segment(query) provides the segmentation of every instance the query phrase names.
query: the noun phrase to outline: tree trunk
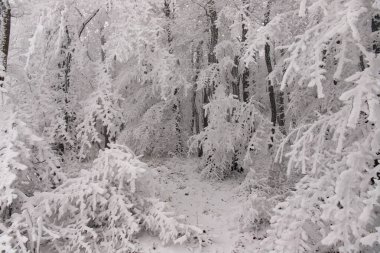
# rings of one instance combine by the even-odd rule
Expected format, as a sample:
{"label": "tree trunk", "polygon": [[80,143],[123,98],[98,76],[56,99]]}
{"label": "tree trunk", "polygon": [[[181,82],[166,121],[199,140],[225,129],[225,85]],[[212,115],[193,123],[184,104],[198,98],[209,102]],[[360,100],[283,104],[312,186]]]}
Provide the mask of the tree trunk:
{"label": "tree trunk", "polygon": [[279,90],[278,89],[277,98],[278,104],[277,120],[279,127],[280,132],[284,135],[286,135],[285,118],[285,110],[284,97],[285,95],[283,91]]}
{"label": "tree trunk", "polygon": [[192,93],[193,91],[192,102],[192,125],[193,133],[195,134],[199,134],[201,126],[200,125],[199,114],[196,102],[197,94],[197,82],[198,78],[201,68],[201,63],[203,56],[202,48],[203,44],[203,41],[200,41],[194,52],[193,57],[193,66],[195,70],[195,74],[193,78],[193,88]]}
{"label": "tree trunk", "polygon": [[[274,87],[272,83],[271,82],[270,78],[268,78],[268,91],[269,95],[271,111],[272,134],[270,139],[271,141],[268,146],[270,152],[271,151],[272,151],[273,144],[277,117],[276,102]],[[271,48],[269,42],[270,37],[267,37],[267,42],[266,40],[264,51],[265,49],[265,60],[267,68],[268,73],[268,77],[272,73],[273,69],[271,57]],[[271,10],[272,0],[267,1],[267,10],[265,14],[264,15],[264,26],[265,26],[269,23],[270,19],[270,12]]]}
{"label": "tree trunk", "polygon": [[[249,74],[249,70],[244,64],[244,69],[242,75],[240,79],[241,87],[241,98],[243,102],[248,102],[249,100],[249,90],[248,92],[249,84],[249,80],[248,80],[250,73]],[[249,10],[249,6],[246,6],[245,12],[242,16],[242,36],[241,41],[243,46],[243,50],[246,46],[245,43],[246,43],[248,30],[246,26],[245,19],[245,15],[248,15]],[[247,2],[247,0],[243,0],[243,4],[245,5],[249,4]],[[242,53],[244,52],[242,49]]]}
{"label": "tree trunk", "polygon": [[[104,65],[105,64],[106,58],[106,54],[104,48],[103,48],[106,43],[106,39],[104,33],[104,25],[100,30],[100,36],[101,52],[100,50],[101,56],[101,61]],[[105,126],[103,127],[104,143],[104,149],[106,149],[109,145],[111,141],[110,139],[110,135],[107,127]]]}
{"label": "tree trunk", "polygon": [[[59,98],[58,104],[63,113],[64,127],[65,132],[69,133],[71,129],[71,124],[70,124],[73,120],[74,116],[73,112],[68,111],[70,101],[69,96],[70,82],[70,78],[72,55],[71,43],[72,41],[70,34],[69,27],[65,24],[63,34],[64,32],[64,37],[62,40],[60,47],[60,55],[62,58],[58,64],[59,74],[58,72],[59,87],[56,88],[60,97]],[[67,146],[63,143],[56,143],[60,146],[63,145],[63,153]]]}
{"label": "tree trunk", "polygon": [[[0,17],[1,49],[0,61],[2,65],[4,73],[5,72],[7,71],[7,64],[9,48],[10,35],[11,25],[11,9],[8,0],[0,0]],[[5,77],[3,73],[0,72],[0,87],[4,86],[3,85],[3,82]]]}
{"label": "tree trunk", "polygon": [[218,42],[218,29],[216,24],[217,18],[217,13],[215,9],[215,4],[214,0],[210,0],[208,4],[207,3],[207,8],[210,21],[210,42],[209,46],[208,63],[211,64],[216,63],[218,62],[216,56],[215,51],[214,51],[216,46]]}
{"label": "tree trunk", "polygon": [[169,46],[169,53],[172,54],[173,52],[172,44],[173,38],[173,37],[170,25],[174,17],[173,13],[170,7],[171,0],[164,0],[164,6],[163,10],[168,22],[167,23],[165,27],[165,28],[167,32],[167,38]]}
{"label": "tree trunk", "polygon": [[[193,78],[192,100],[192,128],[193,134],[198,134],[200,133],[201,125],[199,113],[198,111],[197,100],[198,89],[197,84],[198,77],[201,69],[201,64],[203,56],[203,41],[200,41],[193,54],[192,61],[193,59],[193,67],[195,70],[195,74]],[[197,150],[198,157],[201,157],[203,154],[202,148],[198,145],[198,152]]]}
{"label": "tree trunk", "polygon": [[[70,85],[70,76],[71,68],[72,54],[70,50],[71,44],[71,40],[68,28],[66,25],[65,32],[65,33],[67,37],[67,43],[63,48],[65,52],[66,56],[64,62],[63,60],[64,76],[64,85],[63,90],[65,94],[65,108],[70,102],[68,96]],[[68,132],[69,130],[69,126],[71,119],[71,115],[66,109],[65,114],[65,123],[66,121],[65,131]]]}
{"label": "tree trunk", "polygon": [[[216,24],[217,18],[217,13],[215,9],[215,2],[214,0],[210,0],[207,4],[207,11],[208,17],[210,21],[210,40],[209,44],[208,63],[209,65],[214,64],[218,62],[216,56],[215,52],[215,48],[218,42],[218,29]],[[203,100],[204,105],[208,104],[210,101],[210,96],[211,96],[214,89],[214,85],[211,81],[204,89]],[[204,128],[208,126],[208,117],[206,114],[205,110],[203,110],[203,126]]]}
{"label": "tree trunk", "polygon": [[[371,25],[371,29],[372,33],[375,33],[380,31],[380,13],[375,13],[377,14],[373,15]],[[375,37],[373,41],[373,51],[375,54],[379,54],[380,52],[380,36],[379,34],[375,34]]]}
{"label": "tree trunk", "polygon": [[232,82],[232,94],[239,100],[241,100],[240,95],[240,89],[239,85],[240,81],[239,70],[240,58],[239,56],[235,56],[234,61],[234,65],[232,68],[231,72],[232,76],[234,79]]}
{"label": "tree trunk", "polygon": [[[242,65],[240,61],[242,54],[244,54],[245,48],[245,43],[247,39],[247,36],[248,30],[245,23],[245,16],[246,15],[242,14],[241,45],[241,55],[234,58],[234,63],[235,65],[232,70],[232,75],[235,79],[232,85],[232,93],[240,100],[238,101],[248,102],[249,98],[249,90],[248,92],[249,84],[249,70],[247,67],[243,66],[243,71],[240,71],[239,68]],[[247,0],[243,0],[243,4],[245,5]],[[245,12],[247,13],[248,11],[248,7],[246,7]]]}
{"label": "tree trunk", "polygon": [[[276,123],[277,116],[275,96],[274,87],[269,78],[268,81],[268,89],[270,102],[271,112],[272,133],[271,138],[271,142],[269,145],[269,150],[271,150],[273,146],[274,138]],[[265,47],[265,59],[268,72],[269,76],[273,70],[270,54],[270,47],[269,42],[266,42]]]}
{"label": "tree trunk", "polygon": [[[0,69],[0,87],[3,87],[3,83],[5,79],[5,73],[7,70],[7,66],[9,50],[9,46],[11,26],[11,9],[8,0],[0,0],[0,41],[1,45],[0,62],[2,68],[2,72]],[[4,221],[12,215],[13,209],[12,205],[4,207],[4,210],[2,219]],[[4,101],[2,97],[1,101]]]}
{"label": "tree trunk", "polygon": [[[275,89],[276,97],[276,103],[277,109],[276,107],[277,116],[277,120],[280,132],[284,135],[286,135],[285,116],[285,102],[284,95],[285,97],[285,92],[283,91],[278,87],[276,91]],[[273,58],[273,65],[276,65],[276,55],[274,55]],[[283,52],[281,52],[280,55],[282,57],[284,56]],[[285,72],[285,67],[283,70],[283,75]]]}
{"label": "tree trunk", "polygon": [[[380,13],[378,12],[373,15],[371,25],[371,30],[374,35],[375,33],[375,37],[373,40],[373,51],[375,54],[377,58],[379,53],[380,55],[380,33],[379,35],[380,27]],[[380,149],[378,149],[375,155],[375,157],[373,165],[374,168],[378,166],[380,163]],[[363,72],[365,67],[364,62],[363,56],[361,54],[361,64],[363,67]],[[378,98],[380,98],[380,94],[377,94]],[[373,180],[373,178],[370,179]]]}
{"label": "tree trunk", "polygon": [[[269,96],[271,111],[271,121],[272,125],[270,141],[268,148],[270,154],[273,154],[274,150],[273,151],[274,141],[275,129],[277,122],[277,116],[276,96],[275,92],[274,85],[269,77],[269,76],[273,71],[272,61],[271,56],[271,52],[270,39],[268,36],[266,41],[264,51],[265,49],[265,60],[267,68],[268,74],[268,88]],[[281,173],[282,172],[281,165],[275,162],[269,167],[268,185],[274,188],[278,186],[279,184]],[[270,20],[270,15],[272,0],[267,1],[267,10],[264,17],[264,25],[268,24]],[[282,96],[282,105],[283,103],[283,94]]]}
{"label": "tree trunk", "polygon": [[[175,116],[175,130],[177,138],[176,150],[177,154],[182,154],[184,150],[183,147],[184,146],[182,142],[181,131],[181,123],[182,119],[181,112],[181,103],[180,96],[181,96],[179,88],[176,88],[174,92],[174,96],[173,113]],[[167,21],[165,28],[167,32],[167,37],[169,52],[169,54],[173,54],[174,50],[172,46],[173,37],[171,27],[172,20],[174,19],[174,15],[173,8],[171,8],[171,0],[164,0],[164,6],[163,10]]]}

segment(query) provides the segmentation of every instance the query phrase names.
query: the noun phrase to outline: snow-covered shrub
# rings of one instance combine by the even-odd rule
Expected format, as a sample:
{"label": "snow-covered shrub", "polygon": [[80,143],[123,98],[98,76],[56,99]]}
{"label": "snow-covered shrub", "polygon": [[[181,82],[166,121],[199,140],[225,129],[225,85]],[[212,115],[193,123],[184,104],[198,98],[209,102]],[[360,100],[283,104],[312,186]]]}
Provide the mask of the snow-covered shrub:
{"label": "snow-covered shrub", "polygon": [[[270,125],[262,111],[262,105],[254,97],[242,98],[247,96],[248,90],[243,91],[241,77],[243,70],[247,67],[237,57],[244,46],[238,41],[234,39],[229,40],[227,39],[219,42],[215,49],[215,54],[218,62],[210,64],[200,72],[197,82],[197,89],[202,92],[204,115],[202,115],[203,124],[204,128],[200,133],[190,138],[190,151],[195,152],[202,151],[202,163],[200,166],[203,176],[218,179],[223,179],[232,173],[232,171],[242,171],[249,168],[252,165],[251,156],[252,151],[262,149],[262,143],[268,143],[269,139],[268,134]],[[235,14],[239,16],[242,14],[236,14],[228,13],[232,10],[227,7],[220,15],[231,23],[230,18],[236,18]],[[248,79],[253,77],[246,76]],[[253,81],[250,85],[254,86]],[[219,25],[227,25],[223,23]],[[233,31],[239,33],[233,29]]]}
{"label": "snow-covered shrub", "polygon": [[[259,168],[260,163],[254,163],[258,170],[252,170],[247,174],[245,179],[239,188],[242,193],[247,195],[247,198],[240,211],[237,217],[239,224],[241,230],[246,230],[255,233],[255,234],[264,232],[268,228],[276,205],[284,200],[289,194],[290,189],[294,184],[293,182],[285,180],[281,181],[278,185],[273,186],[268,184],[269,174],[268,168],[271,166],[268,162],[263,164],[263,168]],[[266,156],[266,161],[270,160]]]}
{"label": "snow-covered shrub", "polygon": [[[26,169],[28,167],[18,160],[20,155],[19,151],[25,152],[27,149],[22,141],[19,140],[18,136],[19,134],[17,126],[16,113],[12,112],[11,108],[7,105],[2,105],[0,116],[0,160],[0,172],[2,176],[2,179],[0,183],[0,210],[2,215],[5,212],[6,208],[11,205],[13,201],[17,196],[14,188],[13,187],[15,182],[17,178],[17,174],[21,171]],[[4,96],[3,92],[1,95]]]}
{"label": "snow-covered shrub", "polygon": [[[224,179],[231,171],[234,153],[235,155],[234,149],[235,139],[234,132],[236,124],[233,118],[231,118],[232,110],[237,108],[239,101],[234,99],[232,95],[228,97],[224,95],[223,89],[221,96],[224,96],[224,98],[215,99],[204,107],[209,118],[209,124],[199,135],[194,136],[190,139],[191,145],[191,149],[202,148],[203,154],[202,172],[204,176],[219,179]],[[222,89],[218,87],[217,90]]]}
{"label": "snow-covered shrub", "polygon": [[187,149],[186,142],[188,135],[184,128],[181,113],[181,105],[177,97],[173,97],[170,99],[161,101],[149,108],[137,122],[134,129],[125,131],[124,141],[130,145],[136,153],[143,154],[148,157],[160,157],[172,155],[183,155]]}
{"label": "snow-covered shrub", "polygon": [[[4,239],[15,238],[19,240],[9,241],[16,252],[23,251],[23,247],[31,250],[42,247],[47,248],[52,252],[138,252],[138,245],[135,240],[139,233],[147,231],[157,235],[165,243],[182,243],[191,237],[191,235],[201,233],[197,228],[183,224],[177,220],[173,213],[167,211],[164,203],[151,198],[144,193],[144,185],[141,185],[141,178],[147,166],[138,159],[129,148],[111,143],[110,147],[99,153],[99,157],[94,162],[91,170],[82,170],[80,175],[67,180],[53,191],[39,193],[29,199],[23,207],[24,213],[12,216],[13,222]],[[20,233],[26,238],[22,239],[18,237]]]}
{"label": "snow-covered shrub", "polygon": [[202,148],[203,154],[201,168],[203,176],[219,179],[223,179],[231,173],[235,169],[243,169],[250,167],[249,161],[251,157],[251,152],[255,149],[260,149],[260,145],[264,140],[261,131],[256,132],[256,129],[262,129],[268,123],[257,108],[253,100],[249,103],[243,103],[238,100],[232,95],[226,96],[222,87],[217,87],[215,97],[210,103],[205,106],[206,113],[209,119],[208,125],[201,133],[190,138],[190,150],[194,152],[198,148]]}
{"label": "snow-covered shrub", "polygon": [[277,203],[268,196],[258,196],[258,194],[252,194],[243,205],[238,215],[238,219],[239,225],[241,230],[246,230],[256,232],[262,231],[268,227],[270,223],[269,224],[272,214],[272,210]]}
{"label": "snow-covered shrub", "polygon": [[121,112],[120,105],[121,96],[118,94],[118,90],[113,87],[110,71],[112,71],[103,63],[98,63],[95,68],[97,74],[95,78],[96,82],[96,90],[88,98],[85,102],[83,108],[82,122],[77,127],[77,137],[80,143],[80,148],[79,155],[83,158],[85,157],[89,149],[96,143],[105,146],[114,139],[121,130],[123,116]]}
{"label": "snow-covered shrub", "polygon": [[18,108],[14,104],[13,94],[6,89],[10,87],[7,77],[5,82],[1,82],[0,93],[0,170],[1,177],[0,184],[0,214],[1,218],[0,225],[0,252],[20,252],[12,250],[15,243],[22,245],[25,242],[24,237],[18,228],[19,221],[17,217],[18,213],[28,197],[33,195],[35,191],[45,191],[55,187],[61,183],[65,178],[60,169],[60,164],[56,156],[50,149],[48,144],[41,138],[34,134],[32,130],[21,120],[19,115],[15,112]]}
{"label": "snow-covered shrub", "polygon": [[2,177],[0,184],[0,207],[2,213],[6,206],[10,205],[17,194],[13,191],[16,189],[27,195],[32,195],[34,190],[46,190],[58,184],[64,177],[59,168],[60,164],[59,160],[46,142],[35,134],[22,119],[20,115],[16,112],[18,108],[14,102],[14,95],[6,89],[14,87],[8,82],[8,76],[0,89],[0,147],[0,169]]}
{"label": "snow-covered shrub", "polygon": [[[331,194],[333,190],[331,184],[334,179],[329,176],[326,176],[320,181],[309,186],[308,183],[313,180],[306,176],[297,184],[297,192],[283,202],[277,205],[274,210],[274,214],[271,220],[272,225],[268,232],[268,237],[262,243],[263,247],[262,252],[314,252],[321,249],[321,238],[326,235],[326,230],[329,224],[325,223],[320,219],[321,213],[321,206],[324,202]],[[323,187],[324,191],[320,191]]]}

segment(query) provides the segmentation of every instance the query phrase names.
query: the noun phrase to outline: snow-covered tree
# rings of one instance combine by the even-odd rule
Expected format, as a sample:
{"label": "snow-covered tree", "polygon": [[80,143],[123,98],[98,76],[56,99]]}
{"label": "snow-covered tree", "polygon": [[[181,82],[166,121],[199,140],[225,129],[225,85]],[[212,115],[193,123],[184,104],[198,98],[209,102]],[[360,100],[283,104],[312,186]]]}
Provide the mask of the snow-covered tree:
{"label": "snow-covered tree", "polygon": [[110,76],[111,69],[107,68],[104,63],[98,63],[95,69],[96,76],[94,76],[96,89],[83,104],[83,122],[80,123],[77,128],[78,134],[78,138],[81,144],[79,156],[84,157],[87,149],[92,147],[96,143],[105,147],[107,147],[111,141],[115,140],[117,134],[121,131],[123,119],[120,107],[121,99],[117,89],[114,88],[112,84],[112,80]]}
{"label": "snow-covered tree", "polygon": [[14,238],[10,241],[10,245],[15,252],[31,250],[38,250],[43,247],[50,251],[59,252],[138,252],[139,248],[135,239],[143,231],[147,231],[157,235],[165,243],[177,243],[181,244],[201,232],[198,228],[184,224],[177,219],[172,212],[167,211],[164,203],[147,196],[147,190],[143,175],[147,168],[146,164],[142,163],[127,147],[111,143],[108,148],[100,152],[98,158],[94,160],[91,170],[83,170],[76,177],[68,179],[53,191],[36,194],[24,205],[22,214],[16,214],[12,226],[6,231],[9,235],[5,239],[9,240],[10,236]]}
{"label": "snow-covered tree", "polygon": [[[372,41],[369,37],[372,25],[362,20],[371,20],[375,6],[368,1],[333,1],[327,9],[324,1],[317,1],[305,6],[310,23],[305,32],[289,47],[290,55],[286,60],[287,66],[282,83],[283,88],[290,82],[297,80],[299,84],[306,84],[310,87],[315,87],[318,97],[323,98],[334,83],[325,72],[334,71],[334,80],[346,84],[334,98],[342,100],[342,104],[334,111],[315,116],[319,119],[309,124],[302,125],[295,129],[284,142],[291,141],[291,148],[289,153],[288,174],[298,168],[305,177],[297,184],[295,192],[283,204],[279,204],[275,215],[272,220],[272,228],[270,235],[264,243],[263,252],[310,252],[325,245],[330,246],[342,252],[359,252],[365,250],[378,251],[378,210],[379,204],[378,187],[377,175],[379,167],[377,163],[379,148],[379,73],[376,69],[380,61],[372,48]],[[331,43],[337,43],[336,64],[327,65],[324,61],[324,55],[331,54]],[[301,13],[306,13],[301,7]],[[346,51],[349,46],[351,51]]]}

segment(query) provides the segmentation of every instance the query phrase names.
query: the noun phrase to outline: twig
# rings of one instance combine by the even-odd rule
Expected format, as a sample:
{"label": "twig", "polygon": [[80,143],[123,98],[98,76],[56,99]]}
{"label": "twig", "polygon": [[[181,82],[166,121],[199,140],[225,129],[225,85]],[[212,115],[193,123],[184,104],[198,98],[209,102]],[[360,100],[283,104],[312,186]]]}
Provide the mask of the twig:
{"label": "twig", "polygon": [[79,28],[78,37],[80,38],[84,30],[87,25],[96,15],[100,10],[101,9],[98,9],[84,21],[80,29]]}

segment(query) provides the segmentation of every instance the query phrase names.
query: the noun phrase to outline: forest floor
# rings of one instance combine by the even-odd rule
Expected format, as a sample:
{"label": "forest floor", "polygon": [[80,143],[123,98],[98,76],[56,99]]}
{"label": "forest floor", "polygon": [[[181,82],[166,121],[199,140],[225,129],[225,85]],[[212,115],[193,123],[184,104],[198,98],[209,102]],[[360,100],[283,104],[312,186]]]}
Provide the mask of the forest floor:
{"label": "forest floor", "polygon": [[252,235],[239,231],[236,220],[237,214],[244,198],[239,195],[238,187],[243,179],[243,175],[237,175],[225,181],[212,181],[204,179],[203,180],[197,168],[200,161],[196,159],[181,159],[175,158],[164,161],[149,161],[152,170],[153,180],[158,183],[153,190],[156,197],[167,203],[170,209],[183,216],[185,223],[197,226],[205,232],[201,235],[202,241],[202,247],[198,245],[162,245],[157,238],[146,235],[141,238],[142,249],[144,253],[187,253],[191,252],[198,253],[233,253],[248,252],[245,245],[249,245]]}

